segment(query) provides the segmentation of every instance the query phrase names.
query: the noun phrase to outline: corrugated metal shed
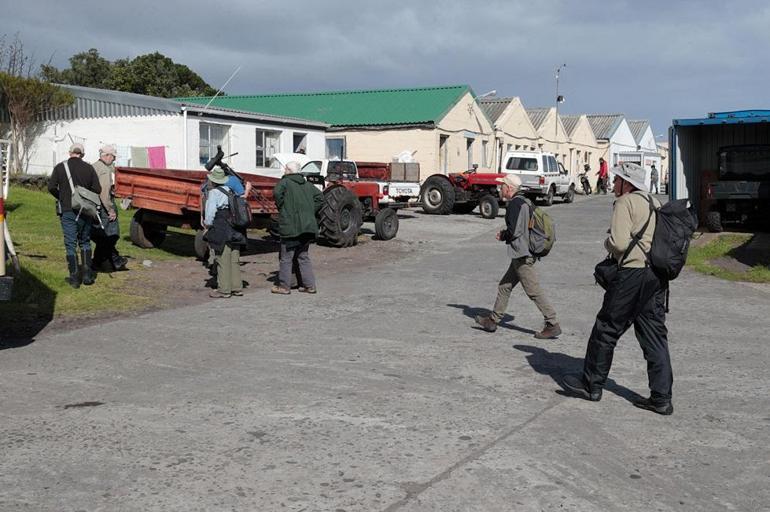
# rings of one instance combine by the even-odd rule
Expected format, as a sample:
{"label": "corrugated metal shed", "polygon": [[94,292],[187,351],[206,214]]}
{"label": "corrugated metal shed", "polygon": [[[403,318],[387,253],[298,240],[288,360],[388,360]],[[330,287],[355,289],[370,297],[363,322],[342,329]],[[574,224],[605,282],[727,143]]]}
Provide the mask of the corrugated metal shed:
{"label": "corrugated metal shed", "polygon": [[45,119],[68,120],[94,118],[154,116],[159,115],[177,116],[183,112],[183,107],[189,111],[204,115],[252,121],[263,123],[325,128],[330,127],[326,123],[291,117],[244,111],[213,106],[206,108],[204,104],[181,102],[173,99],[161,98],[125,92],[68,85],[58,85],[76,97],[74,104],[64,109],[45,113]]}
{"label": "corrugated metal shed", "polygon": [[75,98],[74,105],[52,112],[47,112],[44,117],[49,120],[71,120],[85,118],[126,117],[161,115],[177,115],[180,111],[180,104],[173,100],[123,92],[68,85],[58,85],[63,89],[71,93]]}
{"label": "corrugated metal shed", "polygon": [[627,121],[630,129],[637,144],[641,144],[641,139],[643,136],[648,126],[650,126],[649,121],[645,120],[633,120],[631,121]]}
{"label": "corrugated metal shed", "polygon": [[[345,91],[328,92],[218,97],[211,104],[215,106],[249,112],[256,112],[310,119],[327,123],[335,127],[383,126],[392,125],[436,125],[467,91],[474,94],[468,85],[455,86],[397,89]],[[186,103],[206,104],[211,98],[177,98]]]}
{"label": "corrugated metal shed", "polygon": [[567,115],[560,116],[566,132],[569,137],[571,137],[577,126],[581,116]]}
{"label": "corrugated metal shed", "polygon": [[477,100],[481,108],[490,120],[495,124],[499,118],[514,98],[515,97],[507,97],[505,98],[480,98]]}
{"label": "corrugated metal shed", "polygon": [[527,108],[526,111],[535,129],[538,130],[546,119],[549,112],[551,108]]}
{"label": "corrugated metal shed", "polygon": [[624,114],[589,114],[587,118],[596,138],[609,140],[618,128],[624,118]]}

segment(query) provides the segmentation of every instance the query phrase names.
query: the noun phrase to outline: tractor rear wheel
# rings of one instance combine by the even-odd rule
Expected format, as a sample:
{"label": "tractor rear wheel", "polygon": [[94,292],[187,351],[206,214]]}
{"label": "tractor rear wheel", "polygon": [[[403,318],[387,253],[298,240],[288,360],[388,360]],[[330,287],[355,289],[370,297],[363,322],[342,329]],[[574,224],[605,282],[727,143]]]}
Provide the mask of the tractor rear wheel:
{"label": "tractor rear wheel", "polygon": [[427,178],[422,188],[421,196],[424,213],[445,215],[451,213],[453,209],[455,200],[455,193],[453,185],[443,176],[434,175]]}
{"label": "tractor rear wheel", "polygon": [[399,225],[399,220],[396,210],[390,208],[386,208],[378,212],[375,218],[375,234],[377,239],[382,240],[389,240],[395,237],[398,231]]}
{"label": "tractor rear wheel", "polygon": [[349,247],[356,244],[358,233],[362,224],[362,207],[357,197],[349,190],[342,186],[335,186],[324,191],[324,202],[319,214],[319,229],[321,237],[331,245],[337,247]]}
{"label": "tractor rear wheel", "polygon": [[136,245],[142,248],[155,248],[160,246],[166,238],[166,226],[162,224],[157,224],[143,220],[144,214],[144,210],[140,209],[133,216],[130,226],[130,237],[132,242]]}
{"label": "tractor rear wheel", "polygon": [[479,201],[479,210],[482,217],[486,219],[493,219],[497,217],[499,210],[499,204],[497,198],[490,194],[485,194]]}

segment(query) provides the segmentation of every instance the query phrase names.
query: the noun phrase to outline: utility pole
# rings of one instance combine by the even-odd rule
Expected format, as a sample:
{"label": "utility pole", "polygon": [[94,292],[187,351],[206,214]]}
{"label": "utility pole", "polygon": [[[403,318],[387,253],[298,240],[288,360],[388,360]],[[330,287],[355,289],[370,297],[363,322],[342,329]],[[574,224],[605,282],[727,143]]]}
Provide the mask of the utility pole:
{"label": "utility pole", "polygon": [[555,134],[554,141],[556,145],[556,149],[557,157],[558,159],[558,153],[560,149],[559,145],[558,136],[559,114],[559,104],[564,102],[564,97],[559,94],[559,81],[561,70],[567,66],[566,63],[564,63],[558,67],[555,74],[556,86],[555,121]]}

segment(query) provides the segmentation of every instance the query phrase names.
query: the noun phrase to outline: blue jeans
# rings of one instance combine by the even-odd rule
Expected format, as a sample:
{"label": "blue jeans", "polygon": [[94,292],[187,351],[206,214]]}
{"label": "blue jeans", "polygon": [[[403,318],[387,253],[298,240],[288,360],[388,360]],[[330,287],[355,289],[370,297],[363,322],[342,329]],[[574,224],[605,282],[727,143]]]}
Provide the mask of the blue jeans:
{"label": "blue jeans", "polygon": [[76,219],[77,215],[74,211],[64,211],[60,217],[61,224],[64,237],[64,243],[67,256],[72,256],[76,255],[78,246],[84,250],[91,251],[90,238],[92,222],[89,217],[82,215]]}

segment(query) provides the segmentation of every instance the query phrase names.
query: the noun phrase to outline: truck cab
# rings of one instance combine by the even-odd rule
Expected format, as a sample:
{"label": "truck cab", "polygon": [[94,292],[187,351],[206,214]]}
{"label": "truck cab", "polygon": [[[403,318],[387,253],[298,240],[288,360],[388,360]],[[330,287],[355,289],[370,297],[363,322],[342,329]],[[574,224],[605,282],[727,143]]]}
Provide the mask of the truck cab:
{"label": "truck cab", "polygon": [[365,181],[377,183],[380,195],[379,203],[383,207],[400,208],[419,201],[420,193],[420,182],[407,182],[360,178],[356,162],[351,160],[343,160],[323,159],[321,160],[311,160],[303,166],[301,172],[312,182],[319,184],[314,181],[313,177],[321,177],[327,180]]}
{"label": "truck cab", "polygon": [[521,192],[532,200],[542,199],[546,205],[551,205],[555,196],[560,197],[563,202],[569,203],[574,199],[575,187],[574,181],[562,164],[558,162],[552,153],[523,151],[509,151],[504,157],[501,173],[518,175],[522,182]]}

